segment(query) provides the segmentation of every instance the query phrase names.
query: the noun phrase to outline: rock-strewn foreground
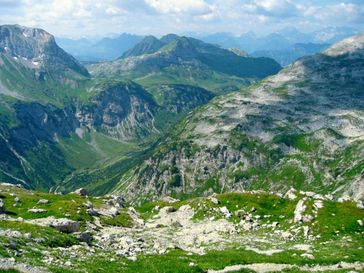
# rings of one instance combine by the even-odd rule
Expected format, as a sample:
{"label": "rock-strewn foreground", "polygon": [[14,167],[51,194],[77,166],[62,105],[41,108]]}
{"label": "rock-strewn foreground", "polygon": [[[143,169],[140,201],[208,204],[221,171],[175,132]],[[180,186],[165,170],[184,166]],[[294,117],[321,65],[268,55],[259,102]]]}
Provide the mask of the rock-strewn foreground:
{"label": "rock-strewn foreground", "polygon": [[169,197],[152,203],[146,203],[139,207],[130,207],[121,196],[88,197],[84,189],[68,195],[59,195],[33,192],[14,186],[3,184],[0,187],[0,270],[14,268],[21,272],[224,272],[360,272],[364,269],[363,234],[364,208],[361,202],[346,201],[334,202],[331,195],[323,195],[307,192],[288,191],[284,196],[260,191],[224,194],[181,201]]}

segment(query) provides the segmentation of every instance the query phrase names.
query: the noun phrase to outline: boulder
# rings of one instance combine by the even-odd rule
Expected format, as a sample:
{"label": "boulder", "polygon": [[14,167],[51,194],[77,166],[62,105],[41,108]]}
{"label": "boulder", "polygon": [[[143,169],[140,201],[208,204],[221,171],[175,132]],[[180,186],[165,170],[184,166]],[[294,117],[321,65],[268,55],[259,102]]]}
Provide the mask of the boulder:
{"label": "boulder", "polygon": [[80,227],[79,223],[75,221],[63,218],[58,218],[60,219],[54,219],[50,224],[50,226],[56,229],[61,232],[66,233],[73,233],[79,231]]}
{"label": "boulder", "polygon": [[95,217],[100,216],[100,213],[96,210],[92,208],[90,208],[85,211],[91,216],[97,216]]}
{"label": "boulder", "polygon": [[175,208],[171,206],[167,206],[165,207],[164,207],[160,209],[160,214],[166,214],[176,212],[176,208]]}
{"label": "boulder", "polygon": [[119,196],[113,196],[114,204],[116,206],[119,208],[123,208],[124,207],[126,202],[124,198],[125,197]]}
{"label": "boulder", "polygon": [[215,204],[218,205],[219,203],[218,199],[214,197],[209,197],[210,201]]}
{"label": "boulder", "polygon": [[303,198],[304,199],[299,200],[296,206],[294,213],[294,222],[303,222],[303,213],[305,212],[306,208],[305,201],[307,200]]}
{"label": "boulder", "polygon": [[118,208],[114,207],[111,207],[109,210],[110,215],[113,217],[115,217],[120,214]]}
{"label": "boulder", "polygon": [[87,196],[88,195],[88,191],[87,190],[83,188],[78,188],[80,189],[75,190],[73,193],[83,196]]}
{"label": "boulder", "polygon": [[89,232],[81,232],[79,233],[78,233],[76,237],[80,242],[84,242],[88,244],[90,244],[93,239],[93,237],[91,233]]}
{"label": "boulder", "polygon": [[287,198],[291,200],[295,200],[297,198],[296,191],[296,190],[292,188],[289,190],[284,194],[284,198]]}
{"label": "boulder", "polygon": [[41,199],[36,203],[39,204],[48,204],[49,202],[49,200],[45,199]]}

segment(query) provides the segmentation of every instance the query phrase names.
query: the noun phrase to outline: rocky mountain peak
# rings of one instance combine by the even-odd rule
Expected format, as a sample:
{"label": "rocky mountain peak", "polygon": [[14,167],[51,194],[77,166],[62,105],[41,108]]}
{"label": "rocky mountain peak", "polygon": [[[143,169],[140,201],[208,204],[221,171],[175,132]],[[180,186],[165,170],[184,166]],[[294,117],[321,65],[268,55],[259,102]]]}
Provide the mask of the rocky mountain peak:
{"label": "rocky mountain peak", "polygon": [[55,41],[53,36],[47,32],[41,29],[30,28],[17,25],[6,25],[4,26],[0,26],[0,39],[1,51],[7,53],[14,55],[20,56],[26,58],[31,59],[39,57],[47,51],[47,47],[50,48],[56,46]]}
{"label": "rocky mountain peak", "polygon": [[360,35],[353,36],[343,40],[335,44],[325,51],[324,54],[332,57],[346,54],[364,56],[364,34],[360,34]]}
{"label": "rocky mountain peak", "polygon": [[179,36],[175,34],[171,34],[173,33],[169,34],[168,34],[160,38],[160,42],[161,41],[166,44],[167,44],[174,41],[179,38]]}
{"label": "rocky mountain peak", "polygon": [[18,25],[4,25],[0,27],[0,53],[12,58],[12,60],[19,62],[29,68],[43,70],[47,70],[48,72],[56,70],[70,70],[84,76],[88,76],[87,70],[78,63],[75,58],[74,58],[59,47],[55,41],[54,36],[44,30],[36,28],[31,28]]}
{"label": "rocky mountain peak", "polygon": [[155,37],[151,35],[147,36],[133,48],[125,52],[122,56],[122,58],[125,58],[139,56],[144,54],[148,54],[153,53],[160,49],[160,48],[164,46],[164,43],[159,40]]}

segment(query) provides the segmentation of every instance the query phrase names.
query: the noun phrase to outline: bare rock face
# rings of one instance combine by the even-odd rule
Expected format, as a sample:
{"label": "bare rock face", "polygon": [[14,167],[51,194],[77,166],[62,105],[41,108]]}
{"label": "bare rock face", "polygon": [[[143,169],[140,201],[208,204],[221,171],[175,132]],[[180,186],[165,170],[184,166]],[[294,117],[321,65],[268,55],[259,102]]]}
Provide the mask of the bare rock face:
{"label": "bare rock face", "polygon": [[88,71],[83,66],[79,64],[77,60],[67,53],[57,45],[53,36],[47,32],[41,29],[32,28],[16,25],[4,25],[0,27],[0,53],[6,54],[14,58],[27,67],[37,70],[41,80],[44,80],[48,77],[53,79],[66,71],[78,74],[84,76],[89,76]]}

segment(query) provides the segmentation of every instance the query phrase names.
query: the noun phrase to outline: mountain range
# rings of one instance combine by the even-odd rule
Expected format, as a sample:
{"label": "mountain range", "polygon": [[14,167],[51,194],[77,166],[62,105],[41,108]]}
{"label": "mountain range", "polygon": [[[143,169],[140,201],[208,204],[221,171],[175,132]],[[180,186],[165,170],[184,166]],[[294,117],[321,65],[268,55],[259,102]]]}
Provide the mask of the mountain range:
{"label": "mountain range", "polygon": [[364,94],[362,90],[364,82],[364,35],[358,35],[341,41],[319,54],[303,58],[274,75],[269,77],[238,92],[218,97],[190,114],[176,126],[167,139],[140,165],[126,173],[116,189],[134,201],[160,197],[166,195],[181,198],[188,196],[207,196],[215,192],[258,190],[285,192],[291,188],[325,194],[329,192],[338,196],[349,196],[361,200],[364,196],[364,141]]}
{"label": "mountain range", "polygon": [[[280,45],[268,52],[259,53],[278,58],[282,64],[301,54],[311,53],[282,68],[272,57],[256,57],[237,47],[229,49],[188,36],[170,34],[162,37],[146,36],[127,49],[126,42],[119,46],[111,60],[81,62],[60,47],[53,36],[44,30],[16,25],[2,25],[0,29],[0,273],[7,273],[96,273],[105,272],[146,273],[307,272],[363,272],[364,268],[364,64],[364,34],[355,35],[333,44],[295,43],[307,37],[291,29],[286,30],[288,44],[295,48],[279,49],[284,44],[278,34],[269,36]],[[320,35],[326,39],[334,39],[332,35]]]}
{"label": "mountain range", "polygon": [[115,59],[119,57],[126,51],[133,47],[144,38],[141,36],[132,34],[124,33],[115,37],[107,37],[100,39],[93,39],[83,38],[79,39],[61,38],[56,38],[57,43],[68,52],[75,56],[79,61],[90,62],[96,62],[106,60],[111,60]]}
{"label": "mountain range", "polygon": [[112,190],[123,192],[127,198],[140,201],[167,195],[181,198],[227,191],[260,189],[285,191],[291,187],[325,193],[334,192],[337,196],[344,195],[362,198],[363,96],[360,88],[363,84],[363,35],[354,36],[336,44],[316,55],[304,57],[281,71],[278,63],[271,59],[249,57],[240,51],[224,49],[194,38],[169,34],[159,39],[149,35],[116,60],[92,64],[85,67],[58,46],[53,36],[45,31],[16,25],[0,26],[0,87],[1,105],[0,133],[1,138],[0,179],[12,183],[20,182],[30,188],[46,190],[69,191],[81,186],[99,194]]}
{"label": "mountain range", "polygon": [[[321,52],[332,44],[347,37],[354,35],[359,32],[355,29],[347,27],[335,27],[325,28],[311,32],[302,32],[293,27],[289,27],[276,32],[264,35],[258,35],[251,31],[237,36],[229,33],[216,33],[212,34],[194,33],[186,33],[185,36],[193,37],[208,43],[215,44],[227,49],[231,49],[235,48],[257,57],[271,57],[280,63],[280,65],[285,66],[304,56]],[[99,39],[89,39],[85,38],[81,39],[56,38],[61,47],[81,61],[87,62],[97,62],[105,60],[114,60],[133,48],[137,44],[145,37],[124,33],[118,36],[110,37]],[[176,35],[174,34],[164,36],[164,39],[172,38]],[[150,40],[153,37],[149,36]]]}
{"label": "mountain range", "polygon": [[[166,43],[162,48],[151,54],[148,46],[150,42],[147,38],[137,44],[130,54],[135,56],[89,66],[91,73],[73,57],[60,48],[52,35],[43,30],[14,25],[0,26],[0,92],[1,100],[0,139],[1,143],[0,166],[0,180],[14,183],[19,182],[31,188],[45,190],[60,187],[68,191],[77,186],[78,176],[102,167],[107,169],[109,165],[128,166],[132,159],[135,165],[140,156],[160,138],[164,136],[165,132],[192,109],[206,103],[218,93],[242,87],[267,75],[276,73],[281,67],[273,60],[268,58],[244,58],[233,53],[191,38],[179,37],[167,44],[167,38],[159,43]],[[212,80],[199,76],[188,82],[182,80],[182,76],[169,79],[173,70],[191,74],[214,75]],[[104,178],[88,187],[107,192],[109,187],[103,185]],[[130,65],[125,74],[119,72],[120,63]],[[227,72],[223,61],[234,64]],[[219,89],[212,88],[214,81],[221,81]],[[167,80],[153,81],[156,74]],[[219,58],[221,64],[212,62],[214,57]],[[230,79],[234,81],[226,86]],[[258,71],[257,66],[263,67]]]}

